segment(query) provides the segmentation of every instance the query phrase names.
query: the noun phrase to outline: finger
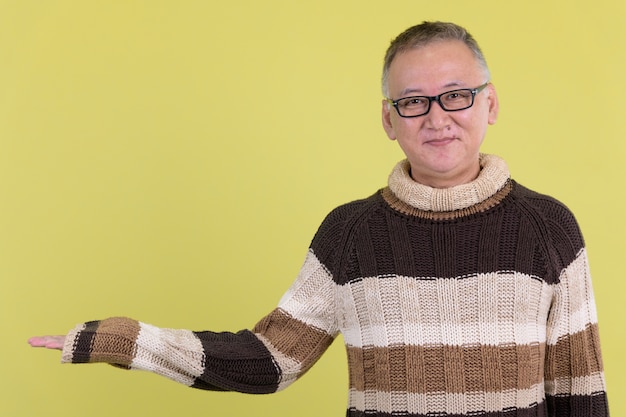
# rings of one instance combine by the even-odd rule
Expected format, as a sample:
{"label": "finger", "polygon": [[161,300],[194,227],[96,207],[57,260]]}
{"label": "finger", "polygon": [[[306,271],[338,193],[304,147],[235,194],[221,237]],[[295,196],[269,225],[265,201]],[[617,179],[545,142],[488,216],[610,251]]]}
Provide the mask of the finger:
{"label": "finger", "polygon": [[32,337],[28,339],[28,343],[33,347],[45,347],[45,342],[43,337]]}
{"label": "finger", "polygon": [[28,340],[28,343],[33,347],[44,347],[50,349],[62,349],[63,347],[65,336],[36,336],[38,337],[33,337]]}

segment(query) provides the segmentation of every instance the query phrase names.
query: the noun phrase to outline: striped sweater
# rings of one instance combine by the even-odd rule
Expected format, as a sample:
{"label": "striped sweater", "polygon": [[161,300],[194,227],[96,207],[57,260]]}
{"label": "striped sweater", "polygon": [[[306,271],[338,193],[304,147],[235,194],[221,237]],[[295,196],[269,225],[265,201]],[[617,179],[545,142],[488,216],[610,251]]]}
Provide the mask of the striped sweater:
{"label": "striped sweater", "polygon": [[507,416],[603,417],[608,413],[594,299],[584,243],[574,217],[565,206],[551,198],[526,189],[511,179],[505,162],[494,155],[481,155],[481,173],[472,183],[447,189],[436,189],[417,184],[410,178],[408,161],[401,161],[390,174],[388,186],[370,197],[338,207],[327,216],[314,237],[299,276],[274,310],[251,329],[233,333],[163,329],[127,318],[112,318],[80,324],[67,336],[62,361],[74,363],[105,362],[124,367],[151,371],[195,388],[268,394],[285,388],[306,372],[341,332],[346,345],[350,377],[347,416]]}

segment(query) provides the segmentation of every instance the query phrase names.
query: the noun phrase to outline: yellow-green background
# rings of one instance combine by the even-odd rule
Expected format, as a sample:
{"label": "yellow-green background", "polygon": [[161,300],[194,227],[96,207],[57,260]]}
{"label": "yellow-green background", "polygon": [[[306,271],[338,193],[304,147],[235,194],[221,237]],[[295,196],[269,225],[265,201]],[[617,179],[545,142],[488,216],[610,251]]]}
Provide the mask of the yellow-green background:
{"label": "yellow-green background", "polygon": [[379,79],[382,56],[390,39],[409,26],[424,20],[452,20],[468,27],[480,42],[488,60],[501,102],[500,121],[489,130],[484,150],[505,156],[517,181],[561,199],[575,212],[586,237],[594,279],[612,415],[626,415],[624,350],[625,230],[624,212],[626,75],[626,3],[622,1],[442,1],[398,0],[390,2],[325,0],[307,1],[186,1],[128,0],[90,1],[2,0],[0,8],[0,416],[320,416],[344,416],[347,397],[347,376],[342,340],[338,340],[312,371],[288,390],[268,397],[192,390],[148,373],[121,371],[106,365],[59,366],[59,352],[29,349],[25,341],[31,335],[65,332],[77,322],[123,314],[163,327],[221,330],[248,328],[274,307],[297,273],[311,238],[324,215],[337,204],[368,195],[385,185],[387,174],[402,154],[381,129]]}

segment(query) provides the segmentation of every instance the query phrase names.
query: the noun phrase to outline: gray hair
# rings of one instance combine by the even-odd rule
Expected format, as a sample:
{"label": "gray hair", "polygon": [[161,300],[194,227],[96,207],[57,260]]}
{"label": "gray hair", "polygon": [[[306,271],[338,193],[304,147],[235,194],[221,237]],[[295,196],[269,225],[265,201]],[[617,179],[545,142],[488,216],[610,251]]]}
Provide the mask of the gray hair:
{"label": "gray hair", "polygon": [[479,65],[485,72],[488,80],[489,78],[489,70],[483,54],[477,42],[467,30],[460,26],[453,23],[443,22],[425,22],[409,28],[395,38],[391,43],[385,54],[382,78],[382,92],[385,97],[389,99],[388,83],[389,69],[392,62],[397,55],[412,49],[422,47],[435,42],[453,40],[461,41],[470,49]]}

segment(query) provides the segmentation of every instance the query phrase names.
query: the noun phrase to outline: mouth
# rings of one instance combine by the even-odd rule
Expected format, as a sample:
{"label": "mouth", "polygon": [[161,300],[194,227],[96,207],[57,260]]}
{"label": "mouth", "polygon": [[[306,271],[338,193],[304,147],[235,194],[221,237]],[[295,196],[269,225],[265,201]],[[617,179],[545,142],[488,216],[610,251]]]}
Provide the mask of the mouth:
{"label": "mouth", "polygon": [[446,138],[441,138],[428,140],[423,143],[429,145],[434,146],[445,146],[455,141],[457,139],[454,137],[444,137]]}

